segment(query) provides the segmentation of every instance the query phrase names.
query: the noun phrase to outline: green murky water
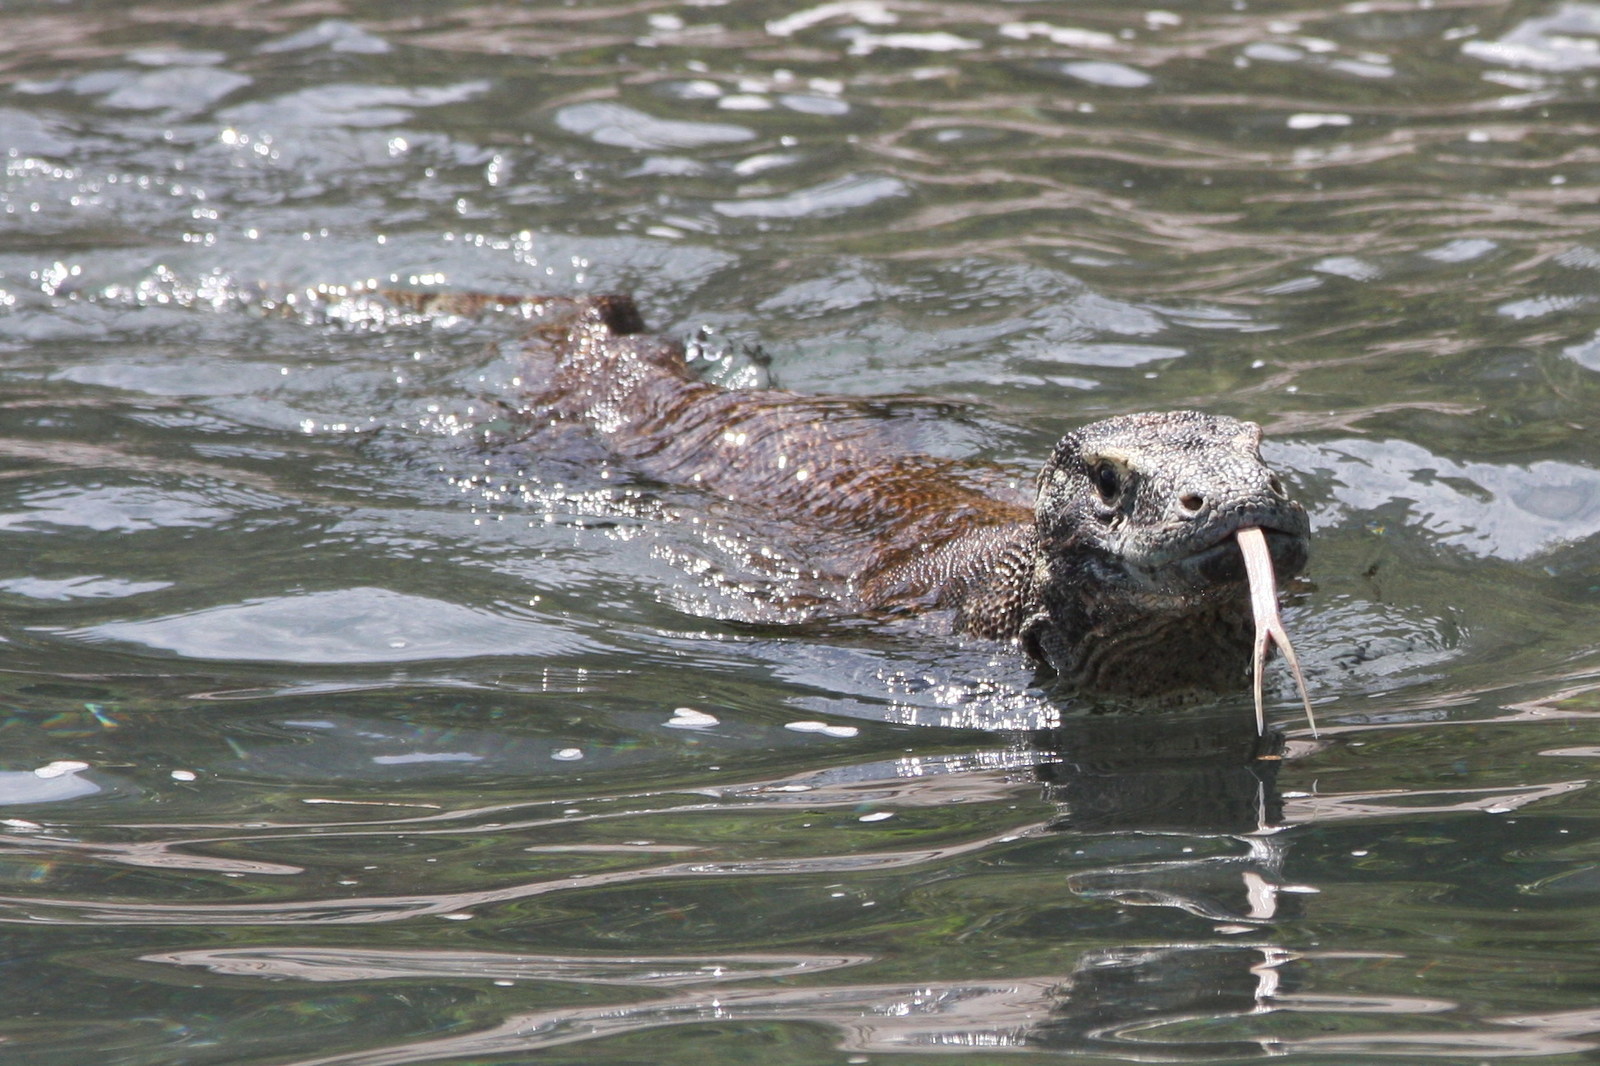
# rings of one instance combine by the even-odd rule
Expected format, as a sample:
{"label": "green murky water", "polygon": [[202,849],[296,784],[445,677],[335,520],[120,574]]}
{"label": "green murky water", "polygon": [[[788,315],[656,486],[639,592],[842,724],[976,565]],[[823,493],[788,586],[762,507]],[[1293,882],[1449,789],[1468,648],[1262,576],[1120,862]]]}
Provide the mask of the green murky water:
{"label": "green murky water", "polygon": [[[628,4],[10,3],[0,16],[0,759],[0,1061],[34,1064],[901,1063],[1031,1061],[1594,1062],[1600,1044],[1600,231],[1600,3],[1181,3],[697,2]],[[1063,428],[1109,413],[1186,405],[1257,420],[1316,527],[1311,573],[1288,590],[1289,616],[1325,729],[1310,737],[1280,676],[1264,761],[1245,697],[1189,715],[1098,715],[1047,701],[1009,651],[906,626],[749,627],[718,621],[720,548],[685,493],[607,480],[573,456],[482,456],[467,443],[516,389],[512,320],[378,315],[360,301],[299,290],[370,282],[512,293],[632,290],[660,329],[696,340],[710,374],[807,391],[916,394],[918,447],[1031,471]]]}

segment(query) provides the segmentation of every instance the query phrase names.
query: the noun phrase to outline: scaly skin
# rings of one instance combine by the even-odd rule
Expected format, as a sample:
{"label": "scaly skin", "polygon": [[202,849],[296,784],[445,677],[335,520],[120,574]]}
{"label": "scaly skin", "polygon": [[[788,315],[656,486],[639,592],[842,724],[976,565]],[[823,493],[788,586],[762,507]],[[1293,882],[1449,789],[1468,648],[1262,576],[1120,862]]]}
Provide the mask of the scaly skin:
{"label": "scaly skin", "polygon": [[644,332],[638,313],[625,296],[535,301],[473,296],[465,309],[518,304],[556,313],[529,334],[522,415],[534,423],[577,423],[588,427],[624,466],[648,478],[697,488],[773,521],[826,557],[840,613],[870,614],[932,609],[950,610],[957,633],[1016,642],[1030,659],[1053,670],[1070,689],[1167,701],[1240,688],[1247,682],[1254,628],[1243,563],[1233,535],[1247,525],[1264,530],[1279,580],[1298,574],[1307,560],[1308,519],[1259,457],[1259,426],[1191,411],[1124,415],[1084,426],[1064,436],[1038,475],[1034,507],[1006,498],[961,464],[926,456],[885,454],[869,401],[764,390],[728,390],[690,377],[681,345]]}

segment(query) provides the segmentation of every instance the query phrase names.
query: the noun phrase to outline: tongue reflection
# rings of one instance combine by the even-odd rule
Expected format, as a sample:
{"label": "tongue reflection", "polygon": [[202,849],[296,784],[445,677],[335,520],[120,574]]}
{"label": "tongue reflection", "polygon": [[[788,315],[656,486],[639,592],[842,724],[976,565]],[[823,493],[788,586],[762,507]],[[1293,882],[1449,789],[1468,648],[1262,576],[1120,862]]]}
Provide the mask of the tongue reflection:
{"label": "tongue reflection", "polygon": [[1316,729],[1307,687],[1297,657],[1280,617],[1274,570],[1264,534],[1257,527],[1246,527],[1237,531],[1236,538],[1244,559],[1249,586],[1255,630],[1253,660],[1253,687],[1258,735],[1264,733],[1263,668],[1269,643],[1276,642],[1296,681],[1313,735]]}

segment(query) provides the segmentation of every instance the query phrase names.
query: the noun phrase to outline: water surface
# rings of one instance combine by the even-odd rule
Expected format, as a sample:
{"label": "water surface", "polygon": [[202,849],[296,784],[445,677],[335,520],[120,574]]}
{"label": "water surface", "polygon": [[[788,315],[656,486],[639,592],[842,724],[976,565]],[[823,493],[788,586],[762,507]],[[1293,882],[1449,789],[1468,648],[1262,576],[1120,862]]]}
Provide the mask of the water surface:
{"label": "water surface", "polygon": [[[0,502],[2,1059],[31,1063],[927,1062],[964,1061],[1592,1062],[1599,1051],[1600,439],[1600,3],[1101,3],[644,3],[629,4],[14,3],[0,19]],[[950,639],[929,624],[747,624],[729,619],[762,577],[737,568],[744,520],[572,449],[504,455],[476,446],[519,389],[515,315],[408,314],[350,294],[377,285],[517,294],[634,291],[653,325],[690,342],[704,373],[732,385],[885,396],[908,446],[1029,476],[1063,429],[1105,414],[1185,405],[1254,420],[1316,527],[1312,569],[1285,594],[1323,729],[1311,737],[1275,673],[1272,737],[1256,740],[1247,695],[1185,714],[1105,714],[1048,698],[1008,648]]]}

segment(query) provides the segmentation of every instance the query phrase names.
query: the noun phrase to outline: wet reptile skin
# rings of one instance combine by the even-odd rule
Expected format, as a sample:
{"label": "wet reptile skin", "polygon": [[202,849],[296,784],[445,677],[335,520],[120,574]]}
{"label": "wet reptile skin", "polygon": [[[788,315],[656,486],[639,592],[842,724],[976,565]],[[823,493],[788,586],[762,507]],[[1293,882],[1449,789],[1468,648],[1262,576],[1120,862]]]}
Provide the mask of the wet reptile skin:
{"label": "wet reptile skin", "polygon": [[1258,456],[1259,426],[1191,411],[1125,415],[1086,425],[1064,436],[1038,474],[1033,507],[965,463],[888,451],[871,401],[764,390],[728,390],[692,377],[679,343],[648,333],[628,297],[517,301],[541,318],[526,340],[520,418],[529,424],[586,426],[620,465],[648,479],[695,488],[747,509],[784,535],[812,548],[835,613],[864,615],[935,609],[951,611],[956,633],[1017,643],[1030,660],[1053,670],[1067,688],[1124,697],[1178,700],[1246,685],[1253,631],[1242,559],[1232,535],[1246,525],[1264,529],[1280,581],[1306,565],[1309,520]]}

